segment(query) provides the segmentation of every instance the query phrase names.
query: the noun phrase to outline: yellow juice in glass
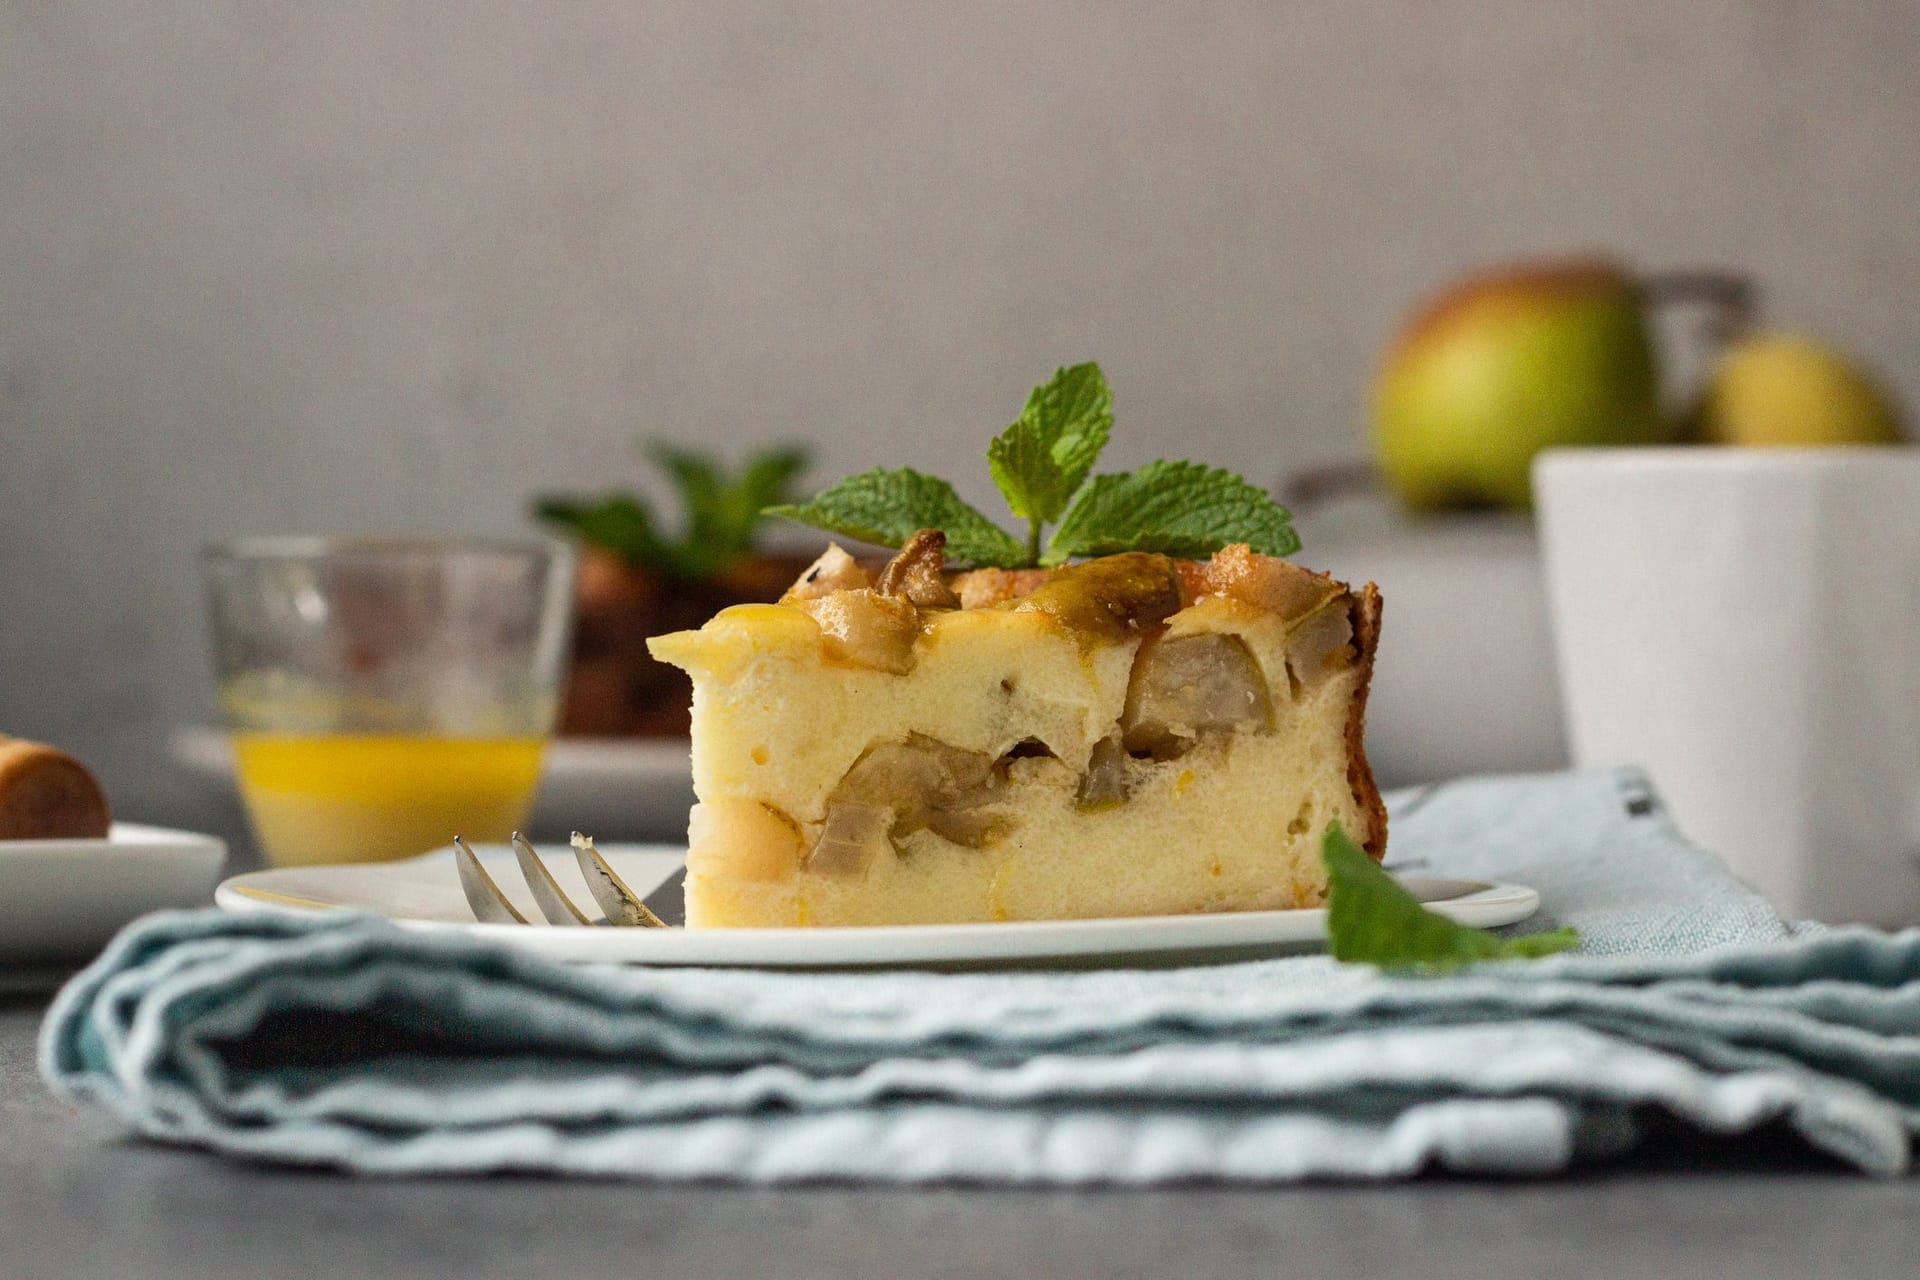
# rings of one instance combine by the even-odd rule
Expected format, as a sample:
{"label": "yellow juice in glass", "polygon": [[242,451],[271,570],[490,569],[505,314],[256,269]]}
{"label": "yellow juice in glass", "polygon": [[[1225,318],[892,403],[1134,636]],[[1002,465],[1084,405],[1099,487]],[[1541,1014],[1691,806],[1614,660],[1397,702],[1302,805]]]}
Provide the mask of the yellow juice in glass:
{"label": "yellow juice in glass", "polygon": [[232,739],[240,791],[267,861],[280,866],[389,860],[411,856],[448,845],[456,833],[472,841],[504,842],[525,820],[536,785],[543,742],[540,738],[470,738],[390,735],[328,735],[239,732]]}

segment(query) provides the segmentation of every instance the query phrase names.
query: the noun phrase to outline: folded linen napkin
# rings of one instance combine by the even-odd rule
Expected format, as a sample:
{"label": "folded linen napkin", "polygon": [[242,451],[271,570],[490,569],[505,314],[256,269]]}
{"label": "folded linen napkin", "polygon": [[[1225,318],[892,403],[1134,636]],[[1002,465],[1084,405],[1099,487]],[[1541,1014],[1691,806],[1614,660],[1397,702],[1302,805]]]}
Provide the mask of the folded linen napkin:
{"label": "folded linen napkin", "polygon": [[1628,772],[1467,781],[1395,797],[1390,864],[1537,886],[1548,909],[1528,927],[1578,926],[1584,953],[1421,979],[1305,956],[1188,968],[1082,971],[796,973],[566,966],[460,937],[410,933],[373,920],[196,913],[154,916],[130,928],[58,997],[42,1033],[42,1069],[58,1093],[109,1109],[140,1134],[254,1157],[393,1175],[519,1169],[664,1178],[934,1180],[1147,1184],[1175,1179],[1391,1178],[1430,1168],[1509,1173],[1549,1171],[1631,1147],[1657,1115],[1694,1127],[1705,1141],[1782,1121],[1812,1146],[1873,1174],[1905,1172],[1920,1119],[1920,934],[1794,930],[1675,831],[1641,776]]}

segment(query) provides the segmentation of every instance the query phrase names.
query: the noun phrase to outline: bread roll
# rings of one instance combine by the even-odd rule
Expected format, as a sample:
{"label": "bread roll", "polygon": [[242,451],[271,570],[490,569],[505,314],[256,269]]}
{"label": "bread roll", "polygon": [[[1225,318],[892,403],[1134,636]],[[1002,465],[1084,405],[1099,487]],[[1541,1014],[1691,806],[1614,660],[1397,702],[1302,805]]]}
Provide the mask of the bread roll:
{"label": "bread roll", "polygon": [[76,759],[50,746],[0,735],[0,839],[104,838],[108,833],[111,815],[105,798],[94,776]]}

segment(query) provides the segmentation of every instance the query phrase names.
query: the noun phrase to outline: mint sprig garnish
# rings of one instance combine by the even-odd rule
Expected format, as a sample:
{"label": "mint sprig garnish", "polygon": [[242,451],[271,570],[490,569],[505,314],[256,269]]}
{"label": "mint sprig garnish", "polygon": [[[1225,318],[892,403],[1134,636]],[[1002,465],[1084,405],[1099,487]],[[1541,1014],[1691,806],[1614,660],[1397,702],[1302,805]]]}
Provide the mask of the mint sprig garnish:
{"label": "mint sprig garnish", "polygon": [[1076,556],[1096,556],[1131,550],[1155,551],[1179,557],[1203,557],[1231,542],[1244,542],[1256,553],[1284,557],[1301,549],[1288,512],[1264,492],[1233,473],[1188,462],[1156,461],[1131,472],[1096,476],[1082,488],[1049,541],[1043,562],[1056,565]]}
{"label": "mint sprig garnish", "polygon": [[1533,958],[1564,951],[1579,945],[1579,935],[1571,928],[1509,938],[1460,924],[1426,909],[1417,899],[1360,849],[1336,822],[1330,824],[1322,840],[1322,859],[1328,875],[1327,923],[1330,953],[1340,961],[1367,963],[1387,968],[1443,970],[1486,960]]}
{"label": "mint sprig garnish", "polygon": [[938,528],[946,533],[945,549],[950,558],[985,565],[1009,566],[1019,563],[1022,553],[1019,542],[956,494],[949,482],[906,468],[887,470],[877,468],[845,479],[804,504],[771,506],[766,512],[877,545],[900,547],[918,528]]}
{"label": "mint sprig garnish", "polygon": [[1014,514],[1029,521],[1024,560],[1031,565],[1040,559],[1042,526],[1059,518],[1088,475],[1107,442],[1112,426],[1112,394],[1097,364],[1087,363],[1058,370],[1050,382],[1034,388],[1018,419],[991,441],[986,452],[990,473]]}
{"label": "mint sprig garnish", "polygon": [[[1074,558],[1137,550],[1187,557],[1204,557],[1231,543],[1246,543],[1256,553],[1286,557],[1301,548],[1288,512],[1263,491],[1230,472],[1185,462],[1157,461],[1133,471],[1089,476],[1108,440],[1113,422],[1112,392],[1097,363],[1062,368],[1031,393],[1018,418],[988,444],[988,469],[1014,515],[1027,523],[1025,539],[1015,538],[959,496],[948,482],[908,469],[868,471],[845,480],[803,504],[768,507],[767,513],[884,546],[900,547],[919,528],[940,528],[947,536],[945,550],[950,562],[1005,568],[1057,565]],[[1044,538],[1045,526],[1059,521],[1051,539]]]}

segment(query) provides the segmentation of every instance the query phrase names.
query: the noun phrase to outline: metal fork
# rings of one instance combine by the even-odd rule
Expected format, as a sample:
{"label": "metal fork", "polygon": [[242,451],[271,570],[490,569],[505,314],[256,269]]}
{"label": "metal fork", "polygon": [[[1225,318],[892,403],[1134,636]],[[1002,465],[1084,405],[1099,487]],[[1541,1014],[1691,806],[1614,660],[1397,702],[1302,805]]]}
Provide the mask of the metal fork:
{"label": "metal fork", "polygon": [[[560,926],[599,926],[669,928],[668,924],[626,884],[594,846],[592,838],[575,831],[570,840],[580,871],[593,897],[605,913],[605,919],[590,918],[568,898],[529,842],[517,830],[511,837],[519,867],[538,908],[549,924]],[[453,838],[461,887],[477,920],[486,923],[532,923],[509,901],[462,836]]]}

